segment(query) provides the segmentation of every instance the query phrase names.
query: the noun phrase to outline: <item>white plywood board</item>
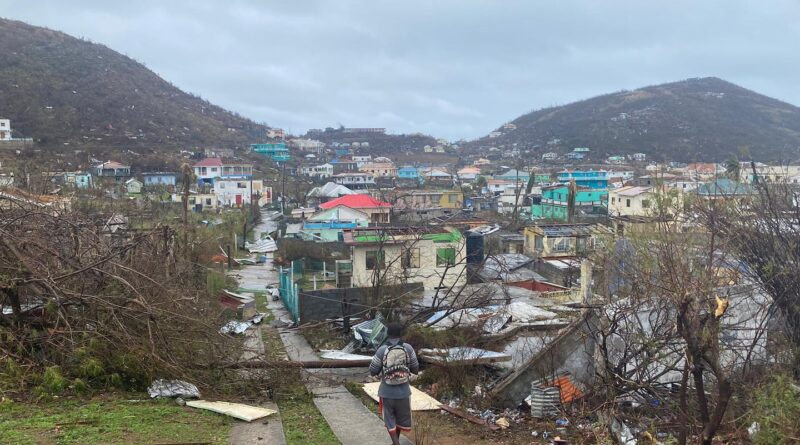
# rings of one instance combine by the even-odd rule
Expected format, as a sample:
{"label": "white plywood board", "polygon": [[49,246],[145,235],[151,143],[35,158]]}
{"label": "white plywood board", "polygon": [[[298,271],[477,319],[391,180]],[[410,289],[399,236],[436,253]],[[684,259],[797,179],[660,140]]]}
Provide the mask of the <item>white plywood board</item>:
{"label": "white plywood board", "polygon": [[226,415],[249,422],[274,414],[275,410],[243,404],[218,401],[213,401],[197,400],[195,401],[187,401],[185,405],[195,408],[203,409]]}
{"label": "white plywood board", "polygon": [[[436,410],[440,409],[441,403],[432,397],[412,386],[411,389],[411,407],[412,411],[423,411]],[[363,385],[363,388],[369,397],[376,401],[379,401],[378,393],[380,382],[371,382]]]}

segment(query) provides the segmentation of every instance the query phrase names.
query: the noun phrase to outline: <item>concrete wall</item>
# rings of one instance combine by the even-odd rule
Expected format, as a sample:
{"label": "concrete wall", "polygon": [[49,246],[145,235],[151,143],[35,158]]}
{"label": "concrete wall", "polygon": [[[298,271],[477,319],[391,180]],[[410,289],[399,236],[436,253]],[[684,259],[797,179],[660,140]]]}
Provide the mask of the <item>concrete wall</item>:
{"label": "concrete wall", "polygon": [[496,384],[491,390],[493,395],[509,407],[516,407],[530,394],[531,382],[538,379],[549,378],[564,372],[569,372],[573,381],[579,388],[584,389],[592,385],[595,377],[595,367],[594,360],[595,342],[591,332],[597,318],[590,312],[585,312],[569,326],[564,329],[545,349],[535,356],[526,364]]}
{"label": "concrete wall", "polygon": [[[317,290],[301,290],[299,296],[300,323],[324,320],[330,318],[343,317],[343,300],[351,303],[349,314],[363,313],[366,309],[374,304],[373,293],[375,289],[371,288],[341,288]],[[390,296],[396,296],[404,294],[423,293],[423,288],[421,284],[416,283],[396,286],[387,286],[381,291],[381,295]]]}

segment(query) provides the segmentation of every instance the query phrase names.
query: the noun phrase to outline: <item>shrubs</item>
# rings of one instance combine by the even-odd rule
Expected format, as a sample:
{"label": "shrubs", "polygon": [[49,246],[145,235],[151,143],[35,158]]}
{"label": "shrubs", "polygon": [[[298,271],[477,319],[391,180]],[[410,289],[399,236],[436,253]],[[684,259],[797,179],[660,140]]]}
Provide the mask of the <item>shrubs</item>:
{"label": "shrubs", "polygon": [[753,444],[758,445],[781,445],[796,444],[800,437],[800,387],[786,374],[777,374],[757,390],[754,396],[753,405],[751,412],[751,421],[757,424],[756,432],[753,437]]}

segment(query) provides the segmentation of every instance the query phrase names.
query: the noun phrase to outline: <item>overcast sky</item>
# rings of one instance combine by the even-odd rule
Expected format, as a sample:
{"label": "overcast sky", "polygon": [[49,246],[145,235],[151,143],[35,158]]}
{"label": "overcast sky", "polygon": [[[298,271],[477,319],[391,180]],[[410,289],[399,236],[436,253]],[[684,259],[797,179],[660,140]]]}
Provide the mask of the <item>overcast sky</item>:
{"label": "overcast sky", "polygon": [[171,0],[167,1],[55,0],[0,0],[0,15],[91,39],[135,58],[177,86],[251,118],[298,133],[327,126],[384,127],[395,133],[421,132],[450,139],[475,138],[528,111],[620,90],[694,77],[716,76],[794,104],[800,104],[800,0],[743,1],[727,0],[708,1],[502,0],[323,0],[249,1]]}

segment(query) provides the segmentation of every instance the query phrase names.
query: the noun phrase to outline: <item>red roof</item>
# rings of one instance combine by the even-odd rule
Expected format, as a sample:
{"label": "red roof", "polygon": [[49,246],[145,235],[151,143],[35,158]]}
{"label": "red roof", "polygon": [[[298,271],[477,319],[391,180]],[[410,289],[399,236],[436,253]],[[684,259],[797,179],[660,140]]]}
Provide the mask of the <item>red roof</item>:
{"label": "red roof", "polygon": [[346,195],[324,203],[320,205],[320,208],[325,209],[330,209],[339,206],[345,206],[353,209],[387,207],[391,207],[391,204],[383,202],[365,194],[354,194],[352,195]]}
{"label": "red roof", "polygon": [[223,165],[222,160],[223,159],[216,157],[218,158],[206,158],[202,160],[195,164],[194,163],[194,167],[218,167]]}

